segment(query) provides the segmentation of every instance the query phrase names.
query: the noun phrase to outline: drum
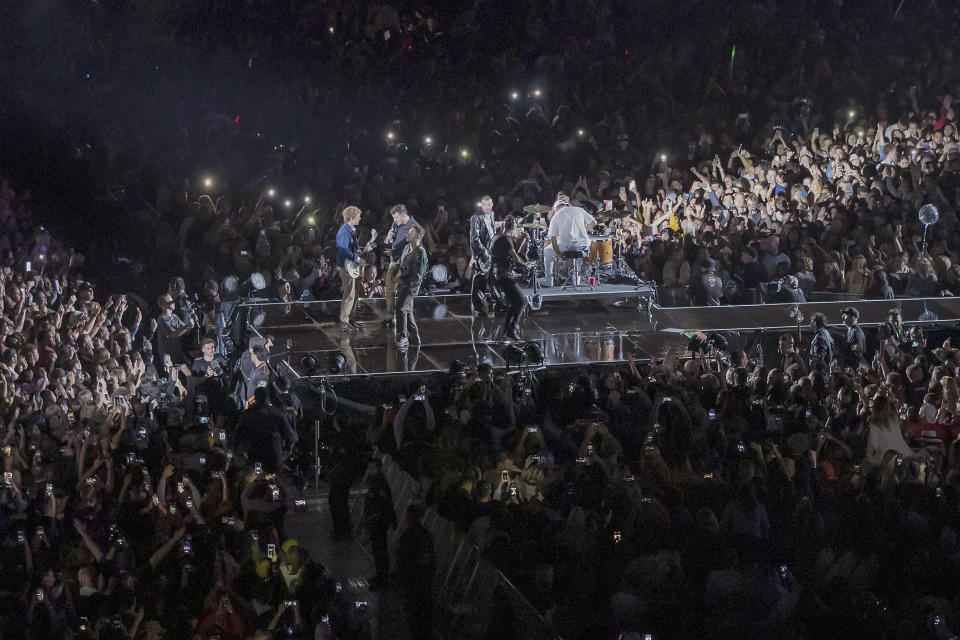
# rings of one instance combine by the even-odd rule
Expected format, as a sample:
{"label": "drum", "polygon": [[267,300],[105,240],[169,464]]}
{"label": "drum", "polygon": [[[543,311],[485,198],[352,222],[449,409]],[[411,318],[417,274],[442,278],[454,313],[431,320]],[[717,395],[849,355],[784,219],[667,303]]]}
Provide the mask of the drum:
{"label": "drum", "polygon": [[589,250],[589,254],[588,261],[592,263],[609,264],[613,262],[613,248],[611,238],[607,236],[590,236],[591,242]]}

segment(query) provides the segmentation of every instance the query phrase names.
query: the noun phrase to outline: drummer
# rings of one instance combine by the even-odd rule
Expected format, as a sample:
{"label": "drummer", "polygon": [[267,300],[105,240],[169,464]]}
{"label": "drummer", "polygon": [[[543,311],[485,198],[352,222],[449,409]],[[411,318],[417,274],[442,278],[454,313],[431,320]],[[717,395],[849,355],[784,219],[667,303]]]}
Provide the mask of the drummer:
{"label": "drummer", "polygon": [[[596,226],[597,222],[595,218],[582,208],[571,205],[567,196],[561,192],[553,208],[554,213],[551,218],[547,235],[548,240],[544,249],[544,264],[546,279],[546,286],[553,287],[554,260],[562,257],[564,252],[575,250],[579,250],[584,257],[587,255],[589,244],[589,234],[588,230]],[[582,263],[582,258],[577,260]]]}

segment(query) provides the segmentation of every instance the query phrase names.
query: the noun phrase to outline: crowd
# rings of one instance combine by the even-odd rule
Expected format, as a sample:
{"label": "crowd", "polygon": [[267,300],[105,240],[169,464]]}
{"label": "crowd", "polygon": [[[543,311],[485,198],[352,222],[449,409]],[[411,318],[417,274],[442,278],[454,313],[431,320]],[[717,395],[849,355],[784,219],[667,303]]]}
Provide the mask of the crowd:
{"label": "crowd", "polygon": [[[483,364],[471,376],[458,372],[429,381],[426,394],[405,396],[387,405],[373,421],[367,437],[380,451],[390,453],[415,477],[429,504],[456,524],[508,578],[563,638],[815,638],[949,638],[958,630],[956,567],[960,510],[956,448],[960,430],[957,379],[960,357],[953,332],[905,331],[895,311],[876,334],[863,335],[850,308],[846,328],[830,327],[815,317],[801,347],[792,333],[780,336],[778,352],[759,363],[715,337],[693,344],[693,357],[680,359],[672,350],[663,360],[619,369],[550,370],[500,376]],[[489,637],[514,637],[509,614],[477,615],[472,632]]]}
{"label": "crowd", "polygon": [[306,504],[286,492],[293,483],[284,463],[295,441],[302,410],[295,393],[267,367],[269,341],[255,339],[233,368],[217,351],[216,327],[193,319],[195,313],[176,279],[158,301],[158,316],[122,295],[100,296],[82,276],[83,261],[35,223],[28,201],[4,180],[0,186],[0,242],[5,257],[0,268],[0,375],[2,432],[0,502],[0,576],[0,638],[197,638],[369,638],[366,604],[309,558],[304,546],[284,532],[284,514]]}
{"label": "crowd", "polygon": [[[638,274],[661,285],[663,303],[732,303],[828,291],[851,296],[939,295],[957,290],[955,233],[959,159],[952,98],[957,78],[952,63],[955,9],[937,7],[939,20],[926,20],[915,11],[860,5],[847,12],[834,3],[773,3],[759,11],[752,3],[733,3],[728,14],[708,18],[689,6],[641,7],[620,17],[609,3],[541,3],[507,10],[498,3],[451,3],[441,7],[296,3],[280,11],[274,3],[249,3],[236,13],[221,1],[200,8],[179,3],[122,9],[105,2],[71,6],[47,25],[41,11],[9,20],[16,27],[3,63],[6,77],[29,77],[10,93],[50,120],[50,131],[68,131],[70,158],[97,181],[144,195],[134,216],[145,233],[114,238],[134,275],[180,270],[191,293],[230,275],[264,274],[269,298],[339,297],[333,242],[344,205],[358,205],[365,214],[359,240],[390,227],[389,207],[402,202],[422,227],[430,262],[447,268],[426,284],[463,291],[472,278],[467,221],[482,193],[493,194],[498,219],[536,201],[550,204],[561,189],[589,209],[624,209],[637,221],[623,232],[624,256]],[[364,276],[363,294],[380,294],[386,262],[380,243]],[[929,231],[925,249],[916,212],[924,202],[938,206],[942,220]],[[76,130],[56,101],[62,90],[88,116]],[[662,25],[685,24],[685,37],[677,43]],[[162,255],[159,261],[138,261],[135,247]],[[99,28],[118,23],[116,38],[98,38]],[[576,29],[588,25],[597,38],[576,37]]]}
{"label": "crowd", "polygon": [[[472,279],[468,218],[489,193],[498,219],[563,193],[598,217],[619,209],[623,255],[639,276],[658,283],[664,305],[802,300],[813,291],[877,299],[960,294],[956,211],[960,201],[960,142],[955,111],[957,7],[876,2],[734,2],[709,13],[692,4],[651,2],[628,12],[605,0],[374,5],[333,2],[10,3],[0,9],[9,34],[0,44],[1,111],[41,133],[43,151],[4,131],[6,171],[20,172],[37,157],[65,171],[41,171],[40,186],[67,191],[88,184],[119,202],[108,238],[83,237],[94,210],[34,221],[30,195],[0,184],[2,448],[0,634],[6,637],[363,637],[364,611],[283,531],[285,459],[298,438],[299,401],[269,369],[270,340],[254,340],[233,364],[222,332],[224,304],[249,293],[285,301],[341,298],[335,239],[345,207],[363,211],[357,246],[370,246],[360,294],[384,294],[387,243],[369,239],[396,223],[399,203],[434,266],[426,285],[466,292]],[[904,329],[897,313],[874,335],[857,334],[853,311],[837,337],[816,317],[809,348],[784,336],[776,362],[749,363],[744,353],[722,349],[624,370],[496,378],[485,364],[471,377],[450,376],[386,404],[370,429],[369,443],[396,456],[429,490],[427,498],[474,539],[566,639],[652,633],[657,637],[946,637],[960,626],[955,609],[958,493],[955,454],[960,356],[949,342]],[[336,536],[346,535],[343,497],[361,471],[356,465],[330,473]],[[392,579],[383,548],[393,521],[383,509],[368,519],[380,583]],[[400,578],[424,575],[413,536],[397,567]],[[75,235],[101,259],[95,266],[57,240],[58,229]],[[331,443],[355,463],[363,451],[338,422]],[[115,296],[99,296],[83,273],[99,269]],[[926,229],[916,214],[923,203],[937,206],[940,220]],[[414,589],[406,589],[410,613],[430,619]],[[369,505],[389,504],[376,479]]]}

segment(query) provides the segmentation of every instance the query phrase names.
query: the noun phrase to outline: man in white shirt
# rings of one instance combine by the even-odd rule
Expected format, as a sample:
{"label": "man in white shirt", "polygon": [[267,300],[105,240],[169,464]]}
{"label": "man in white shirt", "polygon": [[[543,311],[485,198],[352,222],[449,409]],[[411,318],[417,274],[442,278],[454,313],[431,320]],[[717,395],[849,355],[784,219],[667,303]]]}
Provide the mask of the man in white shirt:
{"label": "man in white shirt", "polygon": [[[589,239],[588,230],[596,225],[596,220],[583,208],[570,205],[568,199],[562,195],[555,206],[556,211],[550,221],[548,232],[548,241],[544,251],[545,272],[547,281],[546,286],[553,286],[553,278],[554,260],[562,257],[563,252],[579,249],[585,256],[589,247]],[[577,258],[578,266],[582,265],[583,258]]]}

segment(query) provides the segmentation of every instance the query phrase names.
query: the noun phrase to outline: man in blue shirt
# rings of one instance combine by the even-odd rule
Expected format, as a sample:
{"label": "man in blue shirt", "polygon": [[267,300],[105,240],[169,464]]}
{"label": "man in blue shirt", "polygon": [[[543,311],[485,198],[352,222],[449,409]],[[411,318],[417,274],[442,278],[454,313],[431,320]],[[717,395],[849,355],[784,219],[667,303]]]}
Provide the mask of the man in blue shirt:
{"label": "man in blue shirt", "polygon": [[343,296],[339,320],[339,330],[346,331],[360,329],[359,325],[351,321],[350,317],[355,310],[358,298],[355,278],[351,277],[345,267],[345,261],[350,260],[355,262],[359,261],[358,247],[356,236],[356,229],[361,219],[361,210],[355,206],[347,206],[342,213],[344,222],[338,231],[336,238],[337,253],[336,258],[337,267],[341,280]]}
{"label": "man in blue shirt", "polygon": [[393,223],[386,237],[386,248],[390,256],[390,263],[385,274],[384,291],[386,302],[386,317],[382,323],[386,326],[394,326],[396,322],[394,317],[395,313],[395,304],[399,273],[404,251],[408,243],[407,234],[411,227],[417,225],[416,221],[409,214],[404,204],[397,204],[390,209],[390,213],[393,219]]}

